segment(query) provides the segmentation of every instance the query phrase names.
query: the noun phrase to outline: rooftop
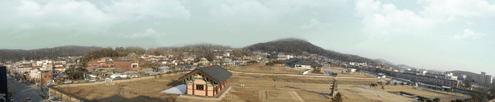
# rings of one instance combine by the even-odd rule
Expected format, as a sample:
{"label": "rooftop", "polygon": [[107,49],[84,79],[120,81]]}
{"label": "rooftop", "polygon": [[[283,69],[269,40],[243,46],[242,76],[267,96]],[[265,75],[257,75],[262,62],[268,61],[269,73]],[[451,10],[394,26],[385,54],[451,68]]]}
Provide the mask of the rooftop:
{"label": "rooftop", "polygon": [[187,77],[188,77],[195,72],[198,71],[204,74],[208,77],[220,83],[224,82],[226,80],[232,76],[232,73],[226,70],[219,66],[213,66],[209,67],[201,67],[194,70],[190,72],[179,78],[179,80],[181,80]]}

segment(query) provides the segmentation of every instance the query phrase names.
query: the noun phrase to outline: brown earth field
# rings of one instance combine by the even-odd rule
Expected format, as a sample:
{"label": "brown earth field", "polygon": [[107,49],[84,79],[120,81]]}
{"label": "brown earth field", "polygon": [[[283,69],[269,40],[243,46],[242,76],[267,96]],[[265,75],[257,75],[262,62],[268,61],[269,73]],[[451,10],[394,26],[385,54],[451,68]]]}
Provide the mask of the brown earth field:
{"label": "brown earth field", "polygon": [[[150,102],[159,101],[197,102],[213,102],[217,101],[226,102],[290,102],[300,101],[315,102],[328,102],[332,100],[328,96],[333,79],[337,79],[337,84],[336,93],[341,93],[343,97],[344,102],[403,102],[416,100],[414,98],[402,96],[394,92],[401,91],[433,99],[438,97],[443,101],[454,99],[458,99],[467,98],[468,96],[446,92],[433,91],[425,89],[417,89],[410,86],[404,86],[384,85],[384,90],[380,86],[374,87],[370,87],[370,83],[376,83],[377,79],[366,73],[357,73],[341,74],[337,77],[321,76],[309,76],[282,74],[278,75],[274,74],[260,74],[233,72],[232,77],[227,80],[227,86],[232,87],[229,91],[223,94],[223,98],[216,100],[209,98],[195,98],[159,93],[178,84],[173,82],[183,74],[165,75],[161,78],[146,78],[139,80],[108,84],[104,84],[80,86],[72,86],[72,87],[60,85],[55,87],[64,91],[89,100],[99,101],[103,102],[110,101]],[[266,71],[265,73],[270,73],[270,71]],[[243,88],[240,84],[244,84]]]}

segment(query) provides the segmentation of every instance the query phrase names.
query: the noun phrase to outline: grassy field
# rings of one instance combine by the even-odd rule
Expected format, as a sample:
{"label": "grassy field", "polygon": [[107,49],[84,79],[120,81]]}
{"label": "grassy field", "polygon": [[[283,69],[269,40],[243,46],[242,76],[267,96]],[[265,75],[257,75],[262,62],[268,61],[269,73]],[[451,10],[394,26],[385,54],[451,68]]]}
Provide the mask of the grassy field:
{"label": "grassy field", "polygon": [[[227,85],[232,88],[228,91],[220,101],[225,102],[239,101],[244,102],[250,101],[258,102],[262,101],[269,102],[298,102],[302,101],[313,102],[329,102],[331,99],[325,95],[330,93],[330,84],[335,77],[317,76],[283,75],[261,74],[255,74],[233,73],[233,76],[227,80]],[[215,101],[198,98],[191,98],[174,95],[164,94],[159,92],[174,86],[173,81],[182,75],[178,74],[176,75],[171,75],[160,78],[152,78],[128,82],[72,87],[63,87],[59,86],[58,88],[90,100],[105,101],[133,101],[137,102],[144,101],[156,101],[173,100],[181,102],[195,102],[200,101],[204,102]],[[401,91],[410,93],[433,99],[437,97],[444,101],[452,99],[462,98],[468,96],[443,92],[438,92],[421,89],[415,89],[409,86],[403,86],[385,85],[385,91],[379,87],[370,87],[370,83],[376,83],[377,79],[371,75],[363,73],[352,73],[348,74],[340,74],[336,77],[338,86],[337,91],[341,93],[345,102],[402,102],[414,100],[413,98],[401,96],[392,92],[397,91]],[[255,71],[268,73],[271,71]],[[259,67],[250,67],[253,68],[261,68]],[[243,88],[240,84],[244,84]]]}

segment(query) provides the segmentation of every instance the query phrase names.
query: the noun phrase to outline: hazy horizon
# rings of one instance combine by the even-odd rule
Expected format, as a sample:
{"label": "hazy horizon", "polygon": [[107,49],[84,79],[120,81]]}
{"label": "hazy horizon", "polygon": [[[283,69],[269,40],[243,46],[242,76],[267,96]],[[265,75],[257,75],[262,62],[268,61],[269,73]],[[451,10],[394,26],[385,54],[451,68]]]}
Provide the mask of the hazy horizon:
{"label": "hazy horizon", "polygon": [[71,45],[107,47],[130,46],[136,46],[144,48],[191,45],[205,42],[210,44],[230,46],[236,48],[244,47],[252,44],[286,38],[301,38],[325,49],[375,59],[384,59],[395,64],[404,64],[414,67],[449,71],[454,70],[461,70],[470,71],[478,74],[482,71],[495,76],[495,52],[495,39],[494,35],[495,17],[495,1],[477,0],[422,0],[412,1],[390,0],[344,0],[322,1],[248,0],[220,1],[204,1],[194,2],[178,0],[152,0],[148,1],[128,0],[115,1],[105,0],[70,0],[36,1],[23,0],[19,1],[0,1],[0,21],[5,23],[0,24],[0,34],[7,39],[1,41],[0,49],[34,49]]}

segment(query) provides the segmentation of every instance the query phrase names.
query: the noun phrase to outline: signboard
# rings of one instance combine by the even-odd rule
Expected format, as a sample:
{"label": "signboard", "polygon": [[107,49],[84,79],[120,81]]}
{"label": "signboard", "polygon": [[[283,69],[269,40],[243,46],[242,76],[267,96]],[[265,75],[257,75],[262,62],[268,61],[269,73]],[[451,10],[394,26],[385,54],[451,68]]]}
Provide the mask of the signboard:
{"label": "signboard", "polygon": [[7,98],[8,100],[8,95],[7,80],[7,70],[6,66],[0,66],[0,101],[6,101]]}

